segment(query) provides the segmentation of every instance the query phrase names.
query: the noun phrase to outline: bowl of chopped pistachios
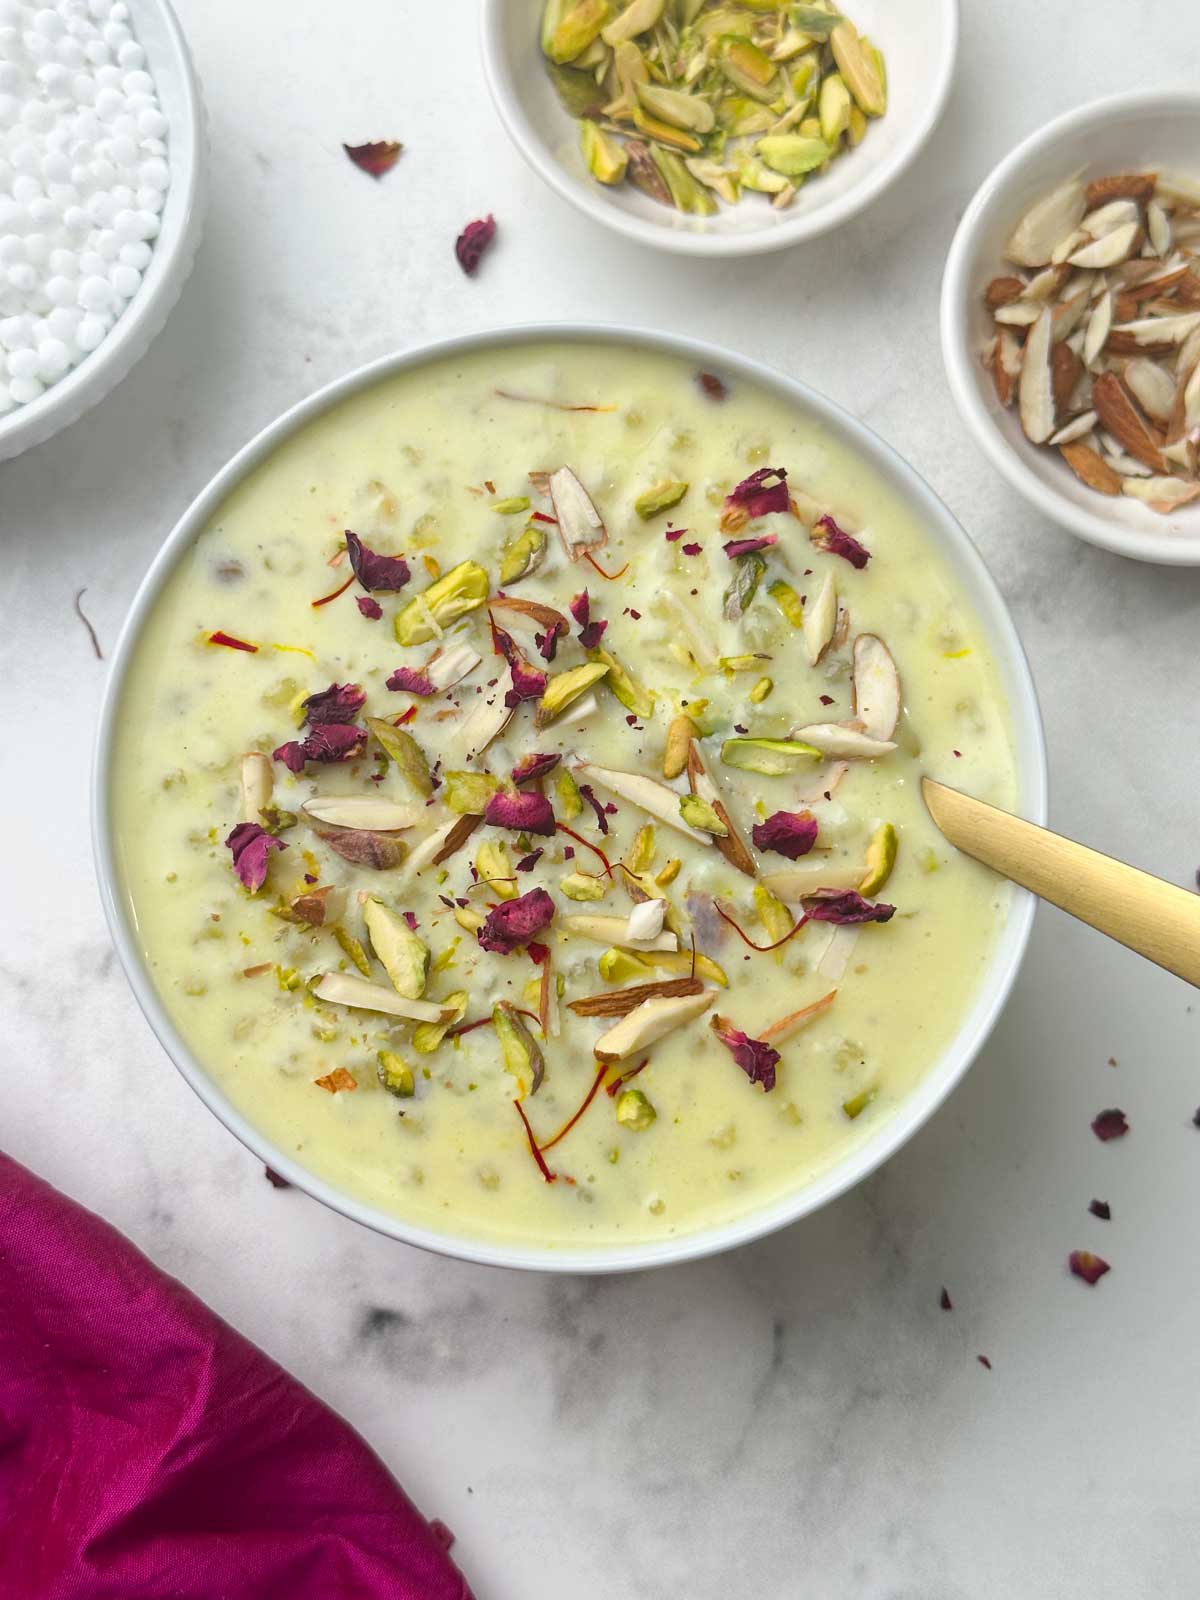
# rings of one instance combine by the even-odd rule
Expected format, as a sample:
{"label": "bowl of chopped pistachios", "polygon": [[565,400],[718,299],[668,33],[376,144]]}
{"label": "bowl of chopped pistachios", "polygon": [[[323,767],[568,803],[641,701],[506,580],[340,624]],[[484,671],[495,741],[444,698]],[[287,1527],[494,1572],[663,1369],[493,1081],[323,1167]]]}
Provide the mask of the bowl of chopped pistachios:
{"label": "bowl of chopped pistachios", "polygon": [[843,13],[829,0],[794,3],[760,0],[484,0],[481,46],[487,83],[502,121],[525,160],[556,192],[587,215],[634,240],[682,253],[731,257],[782,248],[827,232],[856,214],[903,172],[923,147],[942,113],[953,71],[958,35],[958,0],[913,0],[901,17],[881,0],[857,0]]}
{"label": "bowl of chopped pistachios", "polygon": [[950,252],[943,284],[941,318],[944,359],[955,400],[978,443],[1008,481],[1045,515],[1089,542],[1119,554],[1163,564],[1200,566],[1200,95],[1192,91],[1123,94],[1079,108],[1039,131],[1008,156],[985,181],[964,216]]}

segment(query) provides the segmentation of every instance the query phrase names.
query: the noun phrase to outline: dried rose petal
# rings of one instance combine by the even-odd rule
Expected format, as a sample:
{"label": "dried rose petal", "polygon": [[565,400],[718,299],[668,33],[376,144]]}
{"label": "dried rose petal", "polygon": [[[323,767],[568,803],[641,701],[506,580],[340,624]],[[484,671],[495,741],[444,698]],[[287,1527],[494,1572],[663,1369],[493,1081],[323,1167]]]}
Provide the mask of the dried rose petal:
{"label": "dried rose petal", "polygon": [[780,1053],[763,1041],[751,1038],[745,1032],[735,1029],[725,1017],[714,1016],[709,1023],[714,1034],[730,1051],[736,1063],[747,1075],[752,1084],[761,1084],[765,1093],[773,1090],[776,1084],[776,1067],[780,1059]]}
{"label": "dried rose petal", "polygon": [[668,528],[665,532],[665,538],[667,542],[676,542],[682,538],[689,530],[685,528]]}
{"label": "dried rose petal", "polygon": [[590,650],[597,649],[608,624],[606,620],[592,620],[590,616],[590,601],[587,589],[570,600],[569,608],[580,629],[579,642],[583,649]]}
{"label": "dried rose petal", "polygon": [[428,697],[436,693],[435,686],[426,671],[409,667],[399,667],[386,679],[386,687],[391,690],[405,692],[418,696]]}
{"label": "dried rose petal", "polygon": [[366,696],[359,685],[351,684],[339,685],[335,681],[325,690],[307,697],[302,704],[308,726],[315,727],[326,725],[352,723],[365,702]]}
{"label": "dried rose petal", "polygon": [[360,169],[378,180],[394,166],[404,148],[401,143],[389,140],[368,142],[360,145],[343,144],[343,149],[351,161]]}
{"label": "dried rose petal", "polygon": [[374,551],[368,547],[350,530],[345,530],[344,535],[348,555],[354,575],[363,588],[371,591],[394,592],[402,588],[409,580],[411,573],[407,561],[401,556],[387,556]]}
{"label": "dried rose petal", "polygon": [[418,919],[415,913],[410,910],[402,913],[402,917],[412,932],[417,932],[419,926]]}
{"label": "dried rose petal", "polygon": [[276,1189],[288,1189],[292,1187],[291,1183],[271,1168],[268,1166],[264,1166],[264,1174],[271,1186]]}
{"label": "dried rose petal", "polygon": [[858,570],[865,568],[870,558],[870,552],[860,543],[841,529],[831,515],[824,515],[816,523],[812,532],[812,542],[820,549],[842,557]]}
{"label": "dried rose petal", "polygon": [[1099,1280],[1111,1270],[1110,1265],[1101,1257],[1087,1250],[1077,1250],[1071,1252],[1068,1259],[1069,1267],[1072,1274],[1081,1279],[1090,1286],[1094,1286]]}
{"label": "dried rose petal", "polygon": [[379,620],[383,614],[382,609],[378,602],[369,596],[358,596],[355,601],[362,616],[372,620]]}
{"label": "dried rose petal", "polygon": [[697,374],[697,381],[700,387],[707,397],[715,401],[723,401],[727,396],[728,391],[725,383],[716,375],[707,371],[702,371]]}
{"label": "dried rose petal", "polygon": [[759,469],[734,487],[725,500],[721,520],[722,529],[742,526],[745,522],[776,512],[787,512],[790,508],[790,500],[786,480],[786,470],[768,467]]}
{"label": "dried rose petal", "polygon": [[702,552],[703,546],[697,542],[692,542],[681,546],[682,553],[687,556],[693,557]]}
{"label": "dried rose petal", "polygon": [[1129,1124],[1124,1112],[1116,1108],[1110,1108],[1099,1113],[1092,1121],[1091,1128],[1096,1137],[1103,1142],[1122,1137],[1129,1132]]}
{"label": "dried rose petal", "polygon": [[939,1303],[940,1307],[943,1311],[951,1311],[954,1307],[947,1289],[943,1286],[941,1290]]}
{"label": "dried rose petal", "polygon": [[367,739],[366,731],[357,727],[343,724],[326,724],[313,729],[302,742],[290,741],[273,751],[273,759],[280,761],[294,773],[302,772],[307,762],[331,763],[349,760],[361,754]]}
{"label": "dried rose petal", "polygon": [[469,222],[456,240],[455,253],[462,271],[469,276],[475,273],[482,255],[492,242],[496,231],[496,222],[490,213],[486,218]]}
{"label": "dried rose petal", "polygon": [[526,948],[526,953],[536,966],[541,966],[546,962],[550,955],[549,947],[536,941],[530,941]]}
{"label": "dried rose petal", "polygon": [[1111,1220],[1111,1208],[1108,1202],[1097,1199],[1093,1199],[1090,1203],[1088,1209],[1090,1214],[1104,1221]]}
{"label": "dried rose petal", "polygon": [[857,891],[829,888],[817,890],[803,897],[803,907],[811,920],[846,925],[889,921],[896,911],[895,906],[867,901]]}
{"label": "dried rose petal", "polygon": [[519,873],[533,870],[544,851],[543,847],[539,847],[524,856],[516,863],[515,871]]}
{"label": "dried rose petal", "polygon": [[780,810],[769,817],[762,823],[752,825],[752,839],[757,849],[781,854],[792,861],[810,852],[818,837],[818,822],[809,811],[794,813]]}
{"label": "dried rose petal", "polygon": [[535,752],[521,759],[512,771],[511,778],[515,784],[525,783],[545,776],[561,762],[560,753],[539,753]]}
{"label": "dried rose petal", "polygon": [[483,815],[487,824],[517,831],[523,831],[550,836],[555,830],[555,821],[551,804],[545,796],[533,791],[522,791],[512,795],[503,791],[493,795],[488,801]]}
{"label": "dried rose petal", "polygon": [[599,801],[590,785],[582,784],[579,788],[579,793],[592,808],[595,813],[601,834],[607,835],[610,830],[606,812],[607,808]]}
{"label": "dried rose petal", "polygon": [[549,663],[555,659],[560,630],[553,629],[545,634],[535,632],[535,644],[540,656]]}
{"label": "dried rose petal", "polygon": [[516,707],[522,700],[539,699],[545,692],[548,681],[548,675],[522,659],[517,659],[510,667],[512,686],[505,694],[504,702],[507,707]]}
{"label": "dried rose petal", "polygon": [[528,945],[535,935],[552,922],[555,910],[554,902],[545,889],[538,887],[515,899],[502,903],[490,912],[477,935],[480,947],[493,953],[510,954],[522,946]]}
{"label": "dried rose petal", "polygon": [[287,849],[285,843],[255,823],[243,822],[234,827],[225,840],[226,846],[231,850],[233,869],[244,886],[252,893],[261,888],[266,879],[269,853],[273,849]]}
{"label": "dried rose petal", "polygon": [[778,535],[773,533],[761,536],[727,541],[723,546],[724,553],[731,559],[758,552],[774,545],[778,542]]}
{"label": "dried rose petal", "polygon": [[989,1358],[983,1354],[979,1354],[976,1358],[978,1363],[988,1371],[992,1371],[992,1364]]}

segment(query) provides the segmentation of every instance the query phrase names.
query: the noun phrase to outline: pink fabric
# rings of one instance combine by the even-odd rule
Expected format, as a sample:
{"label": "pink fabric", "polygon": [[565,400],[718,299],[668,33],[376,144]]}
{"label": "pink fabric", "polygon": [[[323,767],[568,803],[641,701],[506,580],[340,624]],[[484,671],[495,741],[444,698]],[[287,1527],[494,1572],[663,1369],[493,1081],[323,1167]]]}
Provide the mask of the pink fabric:
{"label": "pink fabric", "polygon": [[7,1600],[435,1600],[472,1600],[466,1583],[446,1554],[444,1530],[429,1526],[367,1446],[341,1419],[180,1285],[160,1272],[118,1232],[0,1153],[0,1594]]}

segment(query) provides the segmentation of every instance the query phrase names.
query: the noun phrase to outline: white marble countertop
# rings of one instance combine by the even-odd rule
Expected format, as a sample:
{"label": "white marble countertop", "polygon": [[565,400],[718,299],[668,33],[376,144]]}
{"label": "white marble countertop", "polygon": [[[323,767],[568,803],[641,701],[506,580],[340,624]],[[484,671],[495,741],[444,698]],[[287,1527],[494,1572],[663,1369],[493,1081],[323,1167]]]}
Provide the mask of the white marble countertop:
{"label": "white marble countertop", "polygon": [[[967,1],[958,82],[934,144],[897,188],[844,230],[801,250],[723,266],[653,255],[586,224],[528,173],[499,130],[475,61],[473,7],[398,7],[386,0],[299,7],[281,0],[181,0],[212,117],[213,203],[194,278],[151,353],[100,409],[45,446],[0,467],[2,812],[7,846],[0,997],[5,1023],[0,1139],[12,1154],[112,1221],[345,1414],[374,1444],[426,1511],[447,1521],[479,1600],[854,1597],[895,1600],[1072,1600],[1196,1594],[1200,1533],[1195,1349],[1200,1290],[1191,1226],[1200,1208],[1200,1030],[1190,989],[1046,909],[1012,1001],[986,1052],[938,1118],[877,1176],[821,1214],[757,1245],[704,1264],[608,1281],[507,1274],[430,1257],[365,1232],[294,1191],[281,1193],[192,1095],[151,1036],[116,965],[94,887],[87,824],[89,749],[104,672],[71,608],[76,588],[109,647],[148,561],[179,513],[236,446],[298,397],[367,358],[450,331],[553,316],[616,319],[708,335],[793,371],[857,412],[921,470],[977,540],[1011,604],[1042,695],[1051,759],[1053,825],[1183,884],[1200,865],[1195,674],[1200,572],[1142,567],[1090,549],[1031,514],[975,451],[950,404],[936,336],[940,268],[958,215],[987,168],[1023,135],[1068,106],[1134,85],[1179,84],[1200,56],[1200,11],[1169,0],[1094,0],[1085,6]],[[501,235],[474,282],[458,273],[451,245],[463,222],[491,210]],[[339,142],[392,136],[409,149],[378,186],[352,171]],[[1094,1291],[1066,1274],[1068,1250],[1098,1248],[1114,1268]],[[1088,1121],[1110,1104],[1128,1111],[1129,1138],[1101,1146]],[[1087,1215],[1093,1196],[1111,1202],[1109,1224]]]}

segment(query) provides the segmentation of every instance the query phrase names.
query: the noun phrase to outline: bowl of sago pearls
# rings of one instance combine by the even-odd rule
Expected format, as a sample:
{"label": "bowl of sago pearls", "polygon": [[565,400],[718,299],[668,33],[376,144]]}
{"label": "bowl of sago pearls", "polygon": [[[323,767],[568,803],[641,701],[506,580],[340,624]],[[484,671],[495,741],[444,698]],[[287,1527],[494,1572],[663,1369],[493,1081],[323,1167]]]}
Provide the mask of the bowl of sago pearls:
{"label": "bowl of sago pearls", "polygon": [[45,441],[107,395],[131,370],[166,322],[192,267],[201,232],[207,156],[202,101],[186,44],[167,0],[0,0],[0,461]]}

